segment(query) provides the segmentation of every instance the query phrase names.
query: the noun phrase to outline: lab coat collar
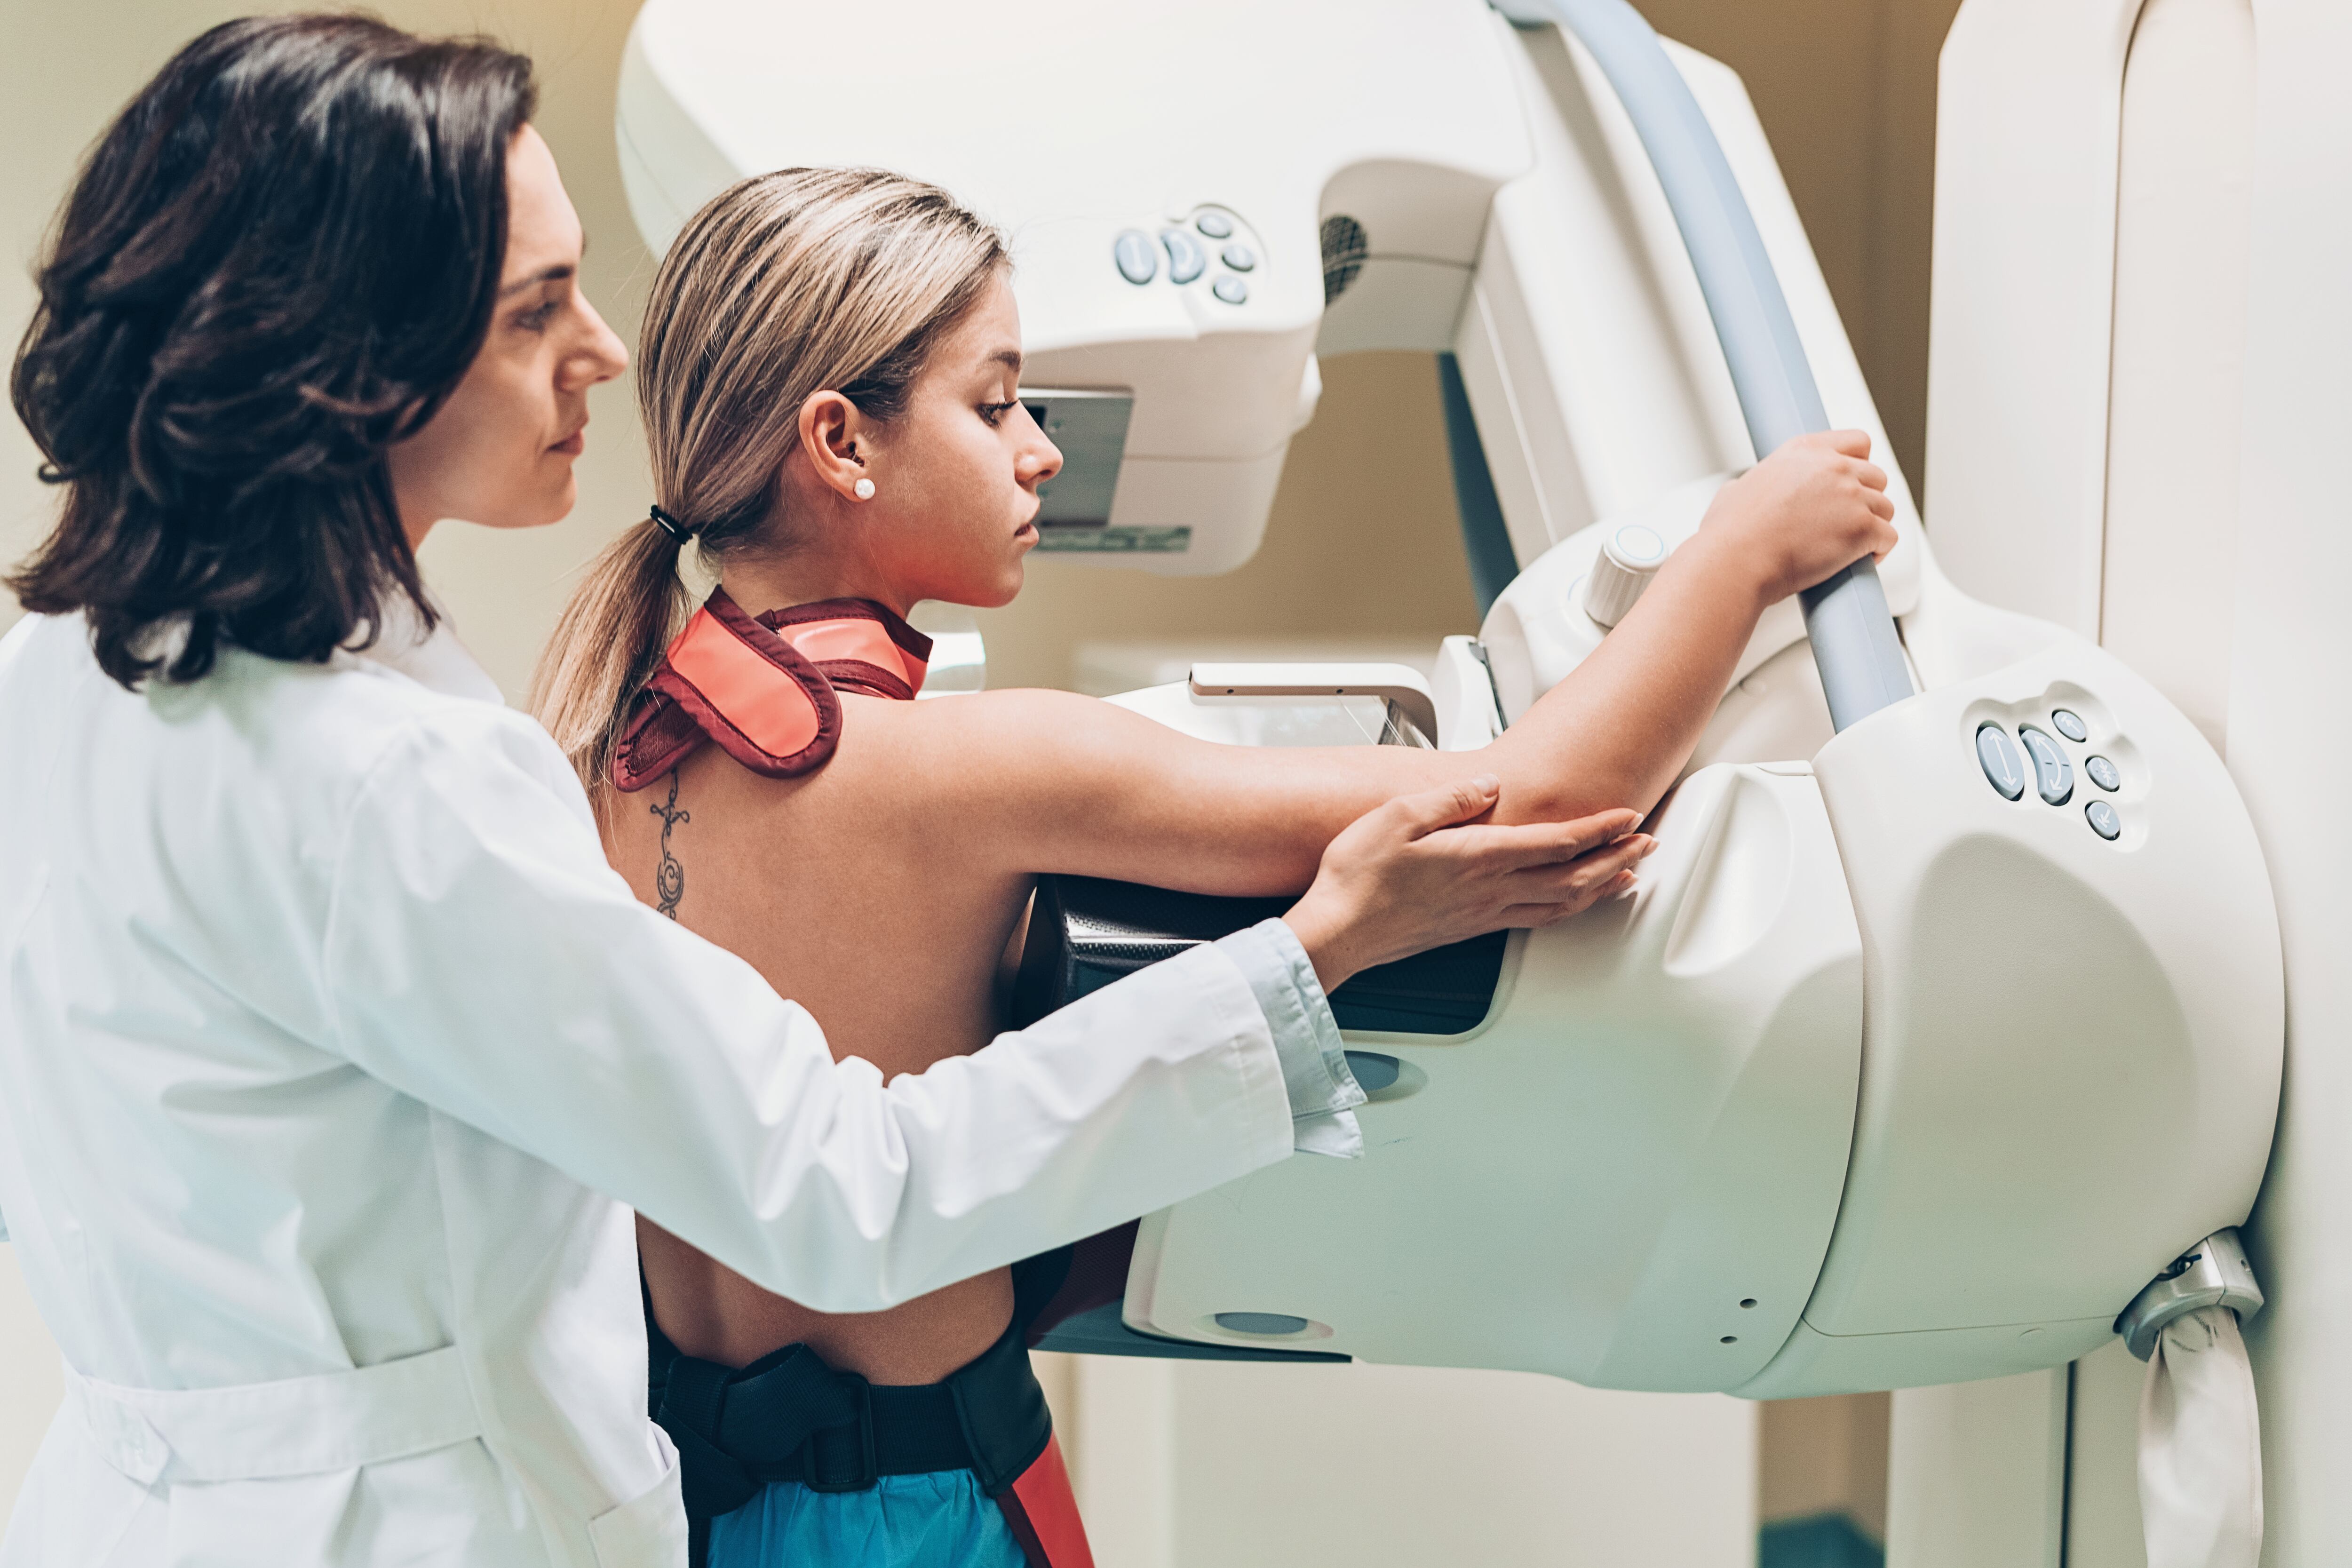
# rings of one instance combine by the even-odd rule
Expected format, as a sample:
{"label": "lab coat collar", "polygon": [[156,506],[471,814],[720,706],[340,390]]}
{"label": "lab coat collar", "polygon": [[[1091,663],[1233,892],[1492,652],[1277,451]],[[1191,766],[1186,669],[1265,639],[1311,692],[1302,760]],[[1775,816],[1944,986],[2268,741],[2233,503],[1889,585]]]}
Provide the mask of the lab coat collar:
{"label": "lab coat collar", "polygon": [[504,693],[458,639],[447,611],[436,601],[436,625],[428,631],[406,594],[387,593],[380,612],[379,636],[358,655],[440,694],[504,705]]}

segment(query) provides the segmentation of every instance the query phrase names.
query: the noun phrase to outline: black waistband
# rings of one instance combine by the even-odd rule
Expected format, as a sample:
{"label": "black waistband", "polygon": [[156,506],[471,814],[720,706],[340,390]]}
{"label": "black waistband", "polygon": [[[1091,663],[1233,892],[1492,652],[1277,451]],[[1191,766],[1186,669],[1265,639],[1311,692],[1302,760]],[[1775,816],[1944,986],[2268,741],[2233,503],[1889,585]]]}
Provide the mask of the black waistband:
{"label": "black waistband", "polygon": [[741,1508],[771,1482],[796,1481],[815,1490],[844,1491],[870,1489],[881,1476],[970,1468],[988,1496],[999,1496],[1042,1455],[1051,1436],[1050,1415],[1028,1359],[1024,1332],[1068,1268],[1067,1250],[1016,1268],[1016,1304],[1012,1323],[988,1350],[938,1384],[873,1385],[856,1373],[835,1370],[805,1344],[788,1345],[739,1370],[683,1355],[660,1331],[647,1304],[651,1410],[679,1449],[685,1510],[697,1522]]}

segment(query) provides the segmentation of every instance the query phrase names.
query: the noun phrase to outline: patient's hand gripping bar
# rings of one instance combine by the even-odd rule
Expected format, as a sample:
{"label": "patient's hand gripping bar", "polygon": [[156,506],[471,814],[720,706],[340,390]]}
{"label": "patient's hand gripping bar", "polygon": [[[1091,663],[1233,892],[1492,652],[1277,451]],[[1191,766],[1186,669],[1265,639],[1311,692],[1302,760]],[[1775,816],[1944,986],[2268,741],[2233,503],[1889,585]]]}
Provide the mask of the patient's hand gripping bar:
{"label": "patient's hand gripping bar", "polygon": [[[1712,129],[1648,24],[1626,0],[1492,0],[1504,16],[1524,24],[1555,23],[1574,35],[1593,56],[1622,103],[1654,165],[1697,275],[1757,455],[1761,458],[1797,435],[1828,429],[1828,420],[1793,321],[1755,222]],[[1834,727],[1841,731],[1878,710],[1911,696],[1915,690],[1874,563],[1865,558],[1803,593],[1800,598]]]}

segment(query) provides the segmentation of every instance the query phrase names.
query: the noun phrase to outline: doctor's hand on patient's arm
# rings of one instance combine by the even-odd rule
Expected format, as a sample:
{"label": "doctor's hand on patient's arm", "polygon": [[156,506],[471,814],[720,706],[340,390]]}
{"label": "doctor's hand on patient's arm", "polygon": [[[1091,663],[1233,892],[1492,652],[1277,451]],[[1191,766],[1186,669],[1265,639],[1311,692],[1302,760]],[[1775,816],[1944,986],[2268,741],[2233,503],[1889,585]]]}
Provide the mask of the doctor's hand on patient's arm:
{"label": "doctor's hand on patient's arm", "polygon": [[1360,970],[1498,929],[1546,926],[1632,886],[1634,865],[1655,848],[1655,841],[1633,831],[1641,817],[1632,810],[1606,811],[1570,822],[1504,826],[1478,823],[1496,801],[1499,784],[1484,776],[1389,801],[1359,819],[1332,840],[1322,857],[1315,882],[1285,918],[1298,937],[1327,994]]}

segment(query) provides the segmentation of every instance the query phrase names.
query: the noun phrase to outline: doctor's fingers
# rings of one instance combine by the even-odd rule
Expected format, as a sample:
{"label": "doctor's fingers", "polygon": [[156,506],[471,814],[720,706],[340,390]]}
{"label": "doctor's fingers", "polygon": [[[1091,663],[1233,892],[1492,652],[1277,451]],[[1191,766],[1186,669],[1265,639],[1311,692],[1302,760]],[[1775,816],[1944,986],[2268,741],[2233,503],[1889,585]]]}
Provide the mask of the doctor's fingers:
{"label": "doctor's fingers", "polygon": [[1499,890],[1507,904],[1588,902],[1619,877],[1631,874],[1641,860],[1654,849],[1656,841],[1637,836],[1592,852],[1570,862],[1529,867],[1513,872],[1502,879]]}
{"label": "doctor's fingers", "polygon": [[1520,867],[1563,863],[1615,843],[1634,833],[1641,820],[1640,814],[1627,808],[1615,808],[1577,819],[1505,826],[1483,824],[1459,827],[1424,840],[1423,846],[1474,858],[1485,864]]}
{"label": "doctor's fingers", "polygon": [[1655,840],[1634,831],[1642,819],[1631,809],[1617,809],[1574,820],[1509,826],[1482,825],[1456,829],[1423,843],[1489,866],[1503,866],[1515,868],[1561,866],[1629,844],[1645,855]]}
{"label": "doctor's fingers", "polygon": [[1408,795],[1395,796],[1360,818],[1340,835],[1343,838],[1400,837],[1407,841],[1419,840],[1485,814],[1494,806],[1500,792],[1500,782],[1494,774],[1483,773]]}
{"label": "doctor's fingers", "polygon": [[1571,900],[1558,902],[1529,902],[1509,905],[1496,918],[1501,929],[1542,929],[1580,913],[1598,903],[1630,891],[1638,884],[1634,874],[1631,869],[1622,871]]}

